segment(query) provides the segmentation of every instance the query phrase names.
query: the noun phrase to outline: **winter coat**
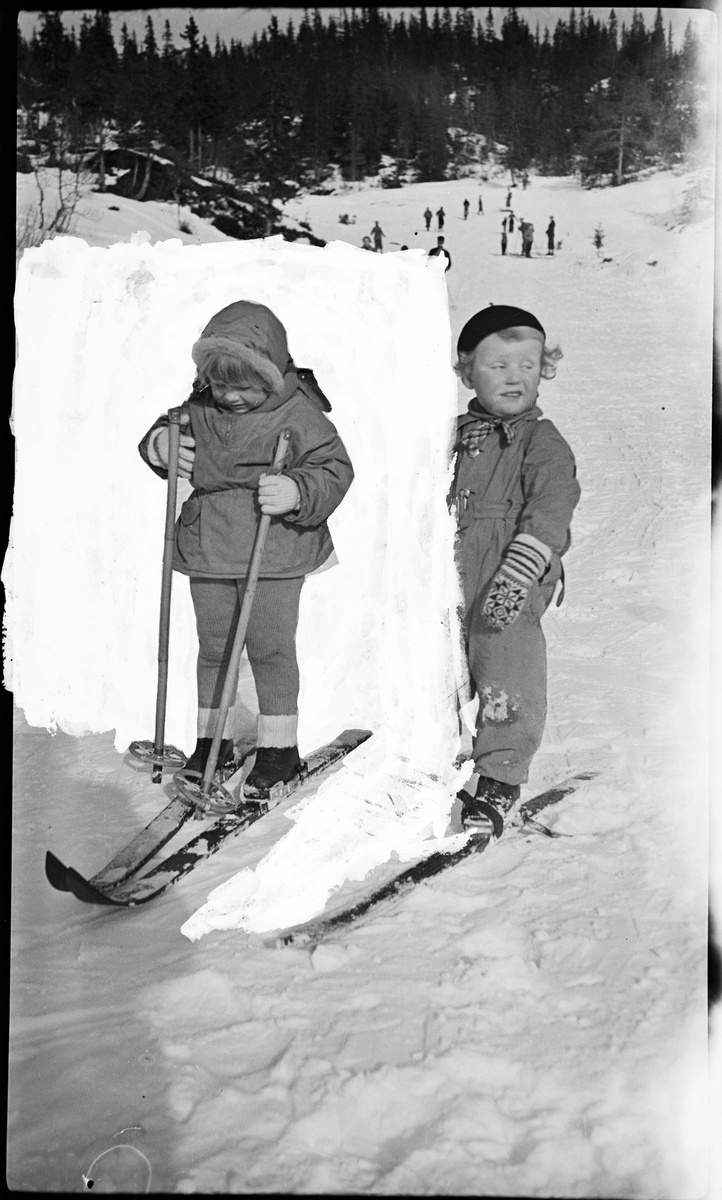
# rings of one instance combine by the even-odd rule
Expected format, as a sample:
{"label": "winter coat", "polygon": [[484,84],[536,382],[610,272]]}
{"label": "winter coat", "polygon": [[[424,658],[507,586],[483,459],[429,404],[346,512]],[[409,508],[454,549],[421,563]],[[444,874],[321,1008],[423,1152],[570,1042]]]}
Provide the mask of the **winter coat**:
{"label": "winter coat", "polygon": [[[196,444],[192,476],[193,492],[183,505],[177,525],[173,568],[186,574],[207,577],[236,578],[246,575],[261,514],[256,491],[260,476],[269,470],[281,430],[287,429],[291,432],[283,473],[295,480],[300,492],[300,509],[271,519],[261,567],[261,578],[300,577],[322,565],[334,549],[326,521],[342,500],[353,479],[353,466],[334,426],[323,413],[331,408],[310,371],[297,370],[289,355],[282,324],[263,306],[238,302],[216,316],[201,336],[233,339],[236,335],[250,342],[248,310],[252,310],[253,334],[252,357],[265,359],[282,382],[257,409],[239,414],[215,404],[209,387],[196,386],[184,406]],[[147,446],[156,429],[168,422],[167,414],[158,419],[139,444],[140,455],[164,479],[168,472],[152,464]],[[225,314],[225,322],[212,323]]]}
{"label": "winter coat", "polygon": [[449,270],[451,266],[451,257],[449,252],[443,247],[438,246],[431,249],[428,253],[428,257],[433,257],[442,255],[442,254],[446,256],[447,262],[445,267],[445,271]]}
{"label": "winter coat", "polygon": [[[456,471],[452,494],[457,507],[459,526],[458,555],[467,606],[489,586],[513,537],[523,533],[533,536],[551,550],[551,560],[540,582],[549,598],[555,583],[563,576],[561,557],[571,545],[570,528],[572,514],[580,495],[574,459],[570,447],[550,420],[542,419],[541,409],[535,405],[533,409],[510,421],[516,437],[508,444],[505,431],[499,426],[490,432],[481,444],[481,451],[474,457],[458,441]],[[476,401],[472,401],[467,412],[458,421],[459,439],[467,425],[486,415]],[[535,596],[531,596],[529,603],[534,612]],[[546,607],[547,599],[540,606],[540,612]]]}

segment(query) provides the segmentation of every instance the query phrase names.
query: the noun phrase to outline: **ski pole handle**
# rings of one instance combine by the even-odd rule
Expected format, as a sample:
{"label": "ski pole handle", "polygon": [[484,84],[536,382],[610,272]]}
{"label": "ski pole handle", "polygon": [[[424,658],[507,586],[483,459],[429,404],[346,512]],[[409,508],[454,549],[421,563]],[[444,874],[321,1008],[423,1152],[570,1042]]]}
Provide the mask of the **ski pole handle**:
{"label": "ski pole handle", "polygon": [[291,431],[287,429],[281,432],[276,448],[273,461],[266,474],[277,474],[281,473],[287,452],[291,435]]}
{"label": "ski pole handle", "polygon": [[[272,517],[264,513],[259,522],[248,572],[246,586],[228,666],[218,712],[216,726],[202,782],[203,797],[208,795],[217,763],[226,718],[237,687],[236,677],[245,640],[252,607],[258,581],[265,542]],[[286,429],[281,432],[276,448],[272,464],[266,474],[280,474],[290,442],[291,431]]]}
{"label": "ski pole handle", "polygon": [[170,602],[170,585],[172,577],[172,562],[175,539],[175,517],[179,461],[180,426],[181,408],[171,408],[168,413],[169,425],[168,490],[167,488],[161,600],[160,630],[158,660],[167,664],[168,660],[168,637]]}

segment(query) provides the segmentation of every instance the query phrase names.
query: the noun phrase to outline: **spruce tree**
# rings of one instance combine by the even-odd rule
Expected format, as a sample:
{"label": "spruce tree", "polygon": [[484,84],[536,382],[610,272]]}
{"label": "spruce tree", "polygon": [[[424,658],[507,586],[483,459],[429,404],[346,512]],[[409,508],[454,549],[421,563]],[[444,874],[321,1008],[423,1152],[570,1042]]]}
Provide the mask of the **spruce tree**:
{"label": "spruce tree", "polygon": [[[691,22],[677,51],[659,8],[649,30],[636,9],[621,28],[614,9],[604,23],[588,7],[573,8],[552,29],[532,31],[515,6],[501,11],[499,33],[495,31],[495,9],[420,9],[396,16],[374,8],[344,10],[339,18],[320,9],[306,10],[283,28],[272,12],[266,29],[248,43],[217,38],[212,50],[190,11],[177,49],[167,20],[159,40],[149,14],[140,45],[125,27],[115,48],[107,14],[84,15],[77,38],[66,32],[61,12],[44,12],[31,39],[18,38],[18,98],[29,114],[43,112],[43,125],[34,123],[53,161],[93,140],[101,160],[105,138],[114,121],[119,143],[138,156],[130,188],[139,199],[147,194],[153,154],[162,144],[165,156],[185,162],[192,171],[230,170],[255,190],[266,228],[289,189],[322,179],[334,163],[353,180],[376,173],[384,155],[418,171],[422,179],[441,179],[459,169],[473,137],[504,146],[506,165],[515,172],[533,165],[540,171],[567,172],[578,164],[585,179],[623,181],[643,165],[678,161],[693,141],[704,95],[697,71],[698,47]],[[461,131],[450,145],[449,128]]]}

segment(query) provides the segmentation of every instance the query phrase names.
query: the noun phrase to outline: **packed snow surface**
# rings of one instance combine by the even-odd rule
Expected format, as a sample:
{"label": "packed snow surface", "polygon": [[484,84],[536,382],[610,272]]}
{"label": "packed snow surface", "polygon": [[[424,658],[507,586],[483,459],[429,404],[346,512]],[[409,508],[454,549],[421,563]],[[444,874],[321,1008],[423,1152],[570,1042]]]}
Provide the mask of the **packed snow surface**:
{"label": "packed snow surface", "polygon": [[[525,796],[583,769],[599,773],[543,818],[560,838],[510,832],[493,847],[315,949],[270,950],[258,934],[227,929],[191,943],[179,931],[217,887],[287,843],[295,829],[282,805],[151,906],[120,913],[88,908],[50,889],[42,874],[45,848],[90,875],[158,809],[164,792],[116,751],[113,732],[78,737],[17,720],[9,1183],[20,1190],[79,1190],[91,1164],[111,1146],[132,1146],[149,1161],[153,1191],[683,1198],[706,1194],[709,1129],[707,1084],[706,949],[708,745],[708,490],[713,246],[709,221],[671,232],[681,179],[664,174],[614,190],[583,192],[571,180],[535,178],[513,205],[538,231],[534,256],[500,255],[499,234],[507,181],[482,185],[485,214],[476,215],[476,185],[468,180],[306,199],[291,208],[321,236],[359,241],[379,217],[386,242],[430,248],[438,233],[423,229],[422,210],[445,205],[452,340],[470,314],[487,303],[517,303],[534,311],[565,352],[556,381],[543,384],[539,403],[575,449],[582,492],[566,568],[566,600],[545,617],[549,654],[549,719]],[[553,212],[562,247],[548,258],[543,231]],[[333,903],[362,894],[366,885],[349,880]],[[591,242],[600,220],[605,232],[605,263]],[[150,414],[172,402],[165,391],[148,400]],[[316,790],[308,786],[297,801],[310,812]],[[358,218],[350,228],[337,221],[348,210]],[[138,696],[139,720],[149,700]]]}
{"label": "packed snow surface", "polygon": [[[232,884],[184,929],[193,938],[216,926],[267,930],[312,918],[347,878],[360,879],[391,856],[414,857],[428,832],[443,835],[458,784],[454,761],[459,745],[456,712],[459,590],[453,563],[454,526],[446,502],[456,409],[454,379],[448,364],[449,314],[441,264],[424,256],[364,256],[340,242],[320,249],[273,240],[185,248],[178,241],[92,249],[81,239],[59,238],[27,252],[20,265],[16,306],[19,346],[14,415],[18,455],[11,553],[7,565],[10,683],[30,722],[76,734],[116,729],[116,748],[124,752],[136,737],[153,738],[159,567],[165,512],[165,489],[137,454],[137,442],[159,412],[187,397],[195,370],[189,350],[212,314],[240,297],[266,304],[283,319],[298,365],[312,365],[333,402],[332,414],[356,467],[352,489],[330,521],[339,563],[310,577],[302,592],[298,658],[303,682],[299,744],[302,755],[352,727],[368,728],[375,735],[342,771],[300,806],[293,829],[255,875]],[[193,615],[187,578],[175,576],[166,739],[192,752],[196,727]],[[54,403],[48,406],[46,381],[52,371]],[[41,586],[50,565],[57,588]]]}

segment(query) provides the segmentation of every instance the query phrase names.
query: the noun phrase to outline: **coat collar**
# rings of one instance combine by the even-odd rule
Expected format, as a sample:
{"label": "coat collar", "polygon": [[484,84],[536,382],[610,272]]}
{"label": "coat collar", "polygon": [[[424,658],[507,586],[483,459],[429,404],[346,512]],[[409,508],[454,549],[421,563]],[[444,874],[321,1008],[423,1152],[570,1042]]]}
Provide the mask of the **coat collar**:
{"label": "coat collar", "polygon": [[[470,423],[485,419],[496,420],[497,418],[482,408],[475,397],[470,403],[467,412],[458,417],[457,425],[460,432]],[[536,420],[543,415],[542,411],[536,403],[533,408],[511,419],[506,423],[516,426],[530,420]]]}

